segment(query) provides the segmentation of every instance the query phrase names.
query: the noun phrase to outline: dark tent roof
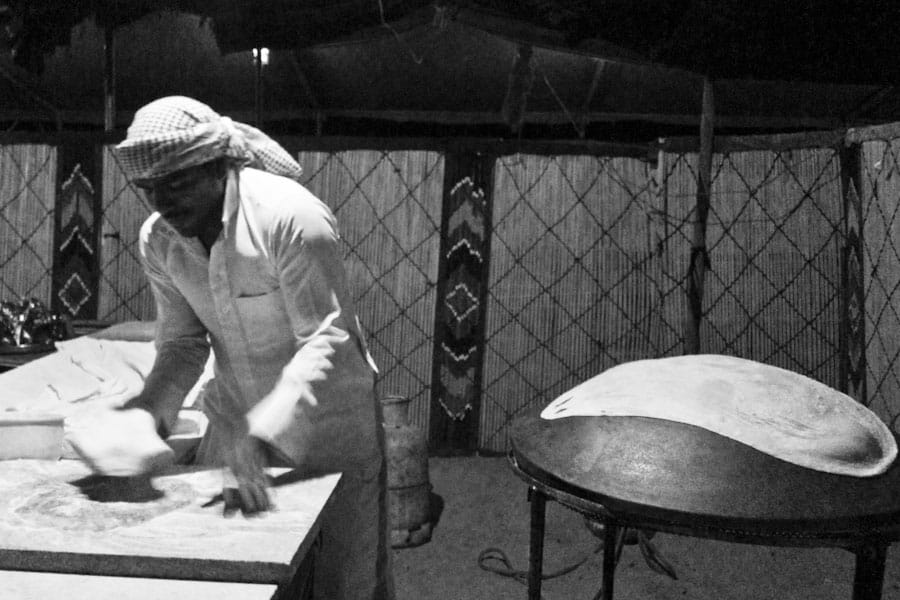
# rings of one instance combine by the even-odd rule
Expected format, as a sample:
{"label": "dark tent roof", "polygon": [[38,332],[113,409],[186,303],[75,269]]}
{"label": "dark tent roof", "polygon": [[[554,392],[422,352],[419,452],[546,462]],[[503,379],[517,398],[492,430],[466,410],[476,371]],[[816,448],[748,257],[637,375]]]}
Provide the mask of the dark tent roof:
{"label": "dark tent roof", "polygon": [[220,47],[225,53],[257,46],[292,50],[329,42],[396,23],[432,21],[436,19],[460,20],[506,37],[553,44],[576,50],[618,46],[622,54],[719,78],[812,81],[873,84],[900,82],[900,64],[894,59],[900,6],[895,0],[788,0],[340,0],[5,0],[10,16],[22,19],[35,47],[46,52],[52,45],[64,43],[71,27],[88,16],[96,16],[102,25],[118,26],[160,9],[176,9],[212,19]]}
{"label": "dark tent roof", "polygon": [[[96,0],[85,2],[51,0],[0,0],[0,15],[7,19],[6,46],[18,67],[4,68],[0,73],[47,101],[64,123],[95,123],[103,108],[103,28],[115,31],[117,105],[121,121],[145,101],[167,93],[190,94],[232,113],[251,118],[257,89],[250,49],[261,45],[272,49],[272,59],[262,76],[266,122],[347,123],[348,129],[382,131],[377,124],[437,123],[451,127],[509,132],[509,124],[521,115],[526,132],[543,128],[556,137],[648,137],[697,126],[703,77],[715,80],[717,128],[752,131],[821,128],[900,120],[900,62],[893,58],[900,3],[893,0],[850,1],[626,0],[489,0],[467,1],[377,0]],[[24,101],[16,119],[28,121],[27,107],[47,115],[46,106]]]}

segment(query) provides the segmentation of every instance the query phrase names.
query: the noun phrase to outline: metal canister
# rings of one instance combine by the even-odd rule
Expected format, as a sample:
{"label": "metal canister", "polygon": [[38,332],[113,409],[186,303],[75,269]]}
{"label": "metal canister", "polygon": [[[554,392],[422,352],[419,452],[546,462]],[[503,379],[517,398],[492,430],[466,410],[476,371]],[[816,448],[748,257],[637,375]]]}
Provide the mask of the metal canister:
{"label": "metal canister", "polygon": [[430,502],[431,488],[428,471],[427,437],[424,431],[409,422],[409,398],[398,395],[387,395],[382,400],[387,462],[388,507],[391,526],[391,543],[394,548],[420,545],[430,540],[432,523]]}

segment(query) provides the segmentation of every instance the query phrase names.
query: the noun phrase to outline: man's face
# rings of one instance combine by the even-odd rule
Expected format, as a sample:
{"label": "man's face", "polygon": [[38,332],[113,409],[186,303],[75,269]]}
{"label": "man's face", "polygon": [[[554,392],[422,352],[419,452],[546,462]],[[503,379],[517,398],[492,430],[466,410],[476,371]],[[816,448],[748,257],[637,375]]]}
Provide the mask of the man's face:
{"label": "man's face", "polygon": [[221,220],[225,186],[225,166],[220,160],[184,169],[159,178],[132,181],[135,185],[145,191],[149,203],[178,233],[185,237],[197,237]]}

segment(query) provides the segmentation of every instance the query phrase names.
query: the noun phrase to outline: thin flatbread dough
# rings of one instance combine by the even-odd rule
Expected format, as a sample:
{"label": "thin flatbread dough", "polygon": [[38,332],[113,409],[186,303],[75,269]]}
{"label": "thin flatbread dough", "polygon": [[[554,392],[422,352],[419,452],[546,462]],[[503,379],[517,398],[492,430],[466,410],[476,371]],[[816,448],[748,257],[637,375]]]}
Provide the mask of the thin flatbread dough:
{"label": "thin flatbread dough", "polygon": [[543,419],[579,416],[640,416],[676,421],[704,428],[740,442],[780,459],[808,468],[831,473],[861,477],[877,475],[884,472],[897,456],[897,445],[894,437],[883,421],[870,410],[850,397],[817,381],[794,372],[749,360],[721,355],[691,355],[678,357],[634,361],[613,367],[573,388],[551,402],[540,414]]}

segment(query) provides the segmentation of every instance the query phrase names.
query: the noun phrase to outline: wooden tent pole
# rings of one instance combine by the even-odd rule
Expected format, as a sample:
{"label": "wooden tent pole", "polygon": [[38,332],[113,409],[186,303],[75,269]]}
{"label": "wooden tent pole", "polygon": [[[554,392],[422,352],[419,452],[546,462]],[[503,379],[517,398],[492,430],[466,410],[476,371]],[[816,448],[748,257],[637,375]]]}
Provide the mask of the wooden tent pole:
{"label": "wooden tent pole", "polygon": [[696,354],[701,352],[700,331],[703,313],[703,297],[705,276],[710,264],[706,243],[706,232],[710,201],[710,192],[712,172],[714,109],[713,87],[712,82],[707,76],[703,79],[702,109],[700,123],[700,147],[698,159],[696,206],[692,231],[692,243],[688,279],[689,322],[685,332],[685,354]]}
{"label": "wooden tent pole", "polygon": [[256,127],[261,129],[263,125],[263,93],[262,89],[263,81],[263,51],[262,47],[256,47],[254,54],[255,70],[255,123]]}
{"label": "wooden tent pole", "polygon": [[296,51],[290,51],[289,56],[291,65],[297,77],[297,79],[307,98],[310,106],[314,113],[313,119],[315,126],[315,137],[322,137],[323,122],[325,118],[321,111],[321,107],[318,102],[316,95],[309,81],[299,63],[296,57]]}
{"label": "wooden tent pole", "polygon": [[584,139],[589,121],[588,115],[590,112],[590,107],[602,80],[605,71],[607,67],[608,61],[597,58],[593,77],[587,93],[582,104],[578,120],[578,132],[579,138]]}
{"label": "wooden tent pole", "polygon": [[105,28],[104,51],[104,132],[110,132],[114,130],[116,121],[116,95],[115,74],[116,68],[115,61],[115,29],[112,25]]}

